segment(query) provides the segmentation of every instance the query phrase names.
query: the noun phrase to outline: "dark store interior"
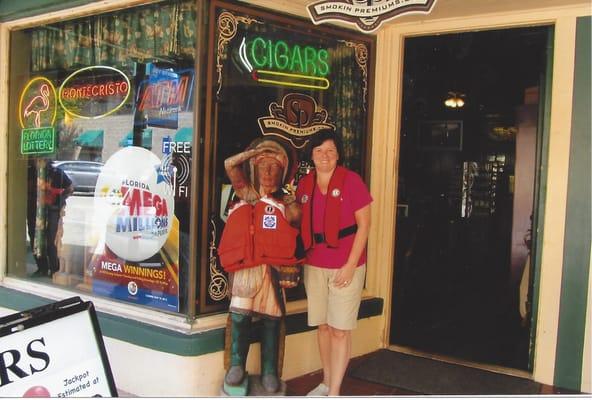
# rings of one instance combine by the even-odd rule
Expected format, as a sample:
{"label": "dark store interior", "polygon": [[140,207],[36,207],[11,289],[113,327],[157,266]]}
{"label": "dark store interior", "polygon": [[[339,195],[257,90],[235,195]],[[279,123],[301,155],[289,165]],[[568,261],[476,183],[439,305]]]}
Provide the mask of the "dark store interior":
{"label": "dark store interior", "polygon": [[530,279],[522,274],[528,267],[530,248],[529,232],[536,185],[536,153],[546,70],[548,27],[523,28],[408,38],[405,42],[405,52],[396,231],[396,243],[390,344],[463,360],[525,370],[529,369],[530,316],[520,314],[520,303],[525,304],[531,294],[519,291],[520,283]]}

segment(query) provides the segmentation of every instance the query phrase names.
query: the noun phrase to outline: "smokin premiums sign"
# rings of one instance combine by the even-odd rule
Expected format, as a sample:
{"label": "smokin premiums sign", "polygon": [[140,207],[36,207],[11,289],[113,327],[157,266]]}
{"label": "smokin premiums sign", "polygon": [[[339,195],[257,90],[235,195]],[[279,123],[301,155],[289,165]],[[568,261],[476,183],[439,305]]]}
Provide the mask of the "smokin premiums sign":
{"label": "smokin premiums sign", "polygon": [[363,32],[370,33],[378,29],[382,23],[405,14],[420,13],[429,13],[431,10],[436,0],[344,0],[338,1],[325,0],[315,2],[307,6],[307,10],[314,24],[319,24],[329,21],[340,21],[354,24]]}
{"label": "smokin premiums sign", "polygon": [[296,148],[303,148],[307,143],[311,136],[325,129],[335,130],[335,125],[329,122],[327,110],[319,106],[314,98],[305,94],[295,93],[291,93],[283,97],[281,104],[273,102],[269,105],[269,115],[259,118],[258,121],[261,131],[264,136],[274,135],[279,136],[287,140]]}

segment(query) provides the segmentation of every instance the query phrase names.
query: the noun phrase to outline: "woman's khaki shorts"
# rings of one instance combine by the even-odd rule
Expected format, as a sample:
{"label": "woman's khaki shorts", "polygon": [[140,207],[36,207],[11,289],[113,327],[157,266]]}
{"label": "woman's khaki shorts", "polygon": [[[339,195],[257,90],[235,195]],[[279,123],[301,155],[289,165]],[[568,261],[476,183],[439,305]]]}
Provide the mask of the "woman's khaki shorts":
{"label": "woman's khaki shorts", "polygon": [[342,288],[338,288],[333,285],[333,281],[338,269],[321,268],[309,265],[304,265],[304,282],[308,300],[308,326],[315,326],[326,324],[334,328],[344,330],[351,330],[357,327],[357,319],[365,277],[366,265],[358,266],[351,283],[346,287]]}

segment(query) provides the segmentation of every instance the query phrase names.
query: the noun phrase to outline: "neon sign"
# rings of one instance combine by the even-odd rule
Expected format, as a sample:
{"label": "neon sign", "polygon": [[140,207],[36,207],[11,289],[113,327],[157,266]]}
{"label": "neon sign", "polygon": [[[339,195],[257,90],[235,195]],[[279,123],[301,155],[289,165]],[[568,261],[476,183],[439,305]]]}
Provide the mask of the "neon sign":
{"label": "neon sign", "polygon": [[326,76],[329,72],[329,66],[327,62],[329,52],[325,49],[316,49],[310,46],[302,47],[298,45],[290,47],[285,41],[279,40],[278,41],[266,40],[260,37],[256,37],[251,43],[247,43],[247,48],[250,47],[250,59],[256,67],[260,68],[277,69],[281,71],[294,72],[315,76]]}
{"label": "neon sign", "polygon": [[330,67],[328,62],[329,54],[326,49],[319,49],[309,46],[290,45],[282,40],[275,41],[257,37],[250,41],[243,39],[239,48],[239,57],[242,63],[251,74],[252,78],[258,82],[285,86],[327,90],[331,83],[326,77],[330,72]]}
{"label": "neon sign", "polygon": [[19,122],[22,128],[39,128],[43,126],[52,126],[55,122],[57,111],[57,97],[55,87],[51,81],[44,77],[36,77],[29,81],[21,93],[19,103]]}
{"label": "neon sign", "polygon": [[172,105],[180,106],[184,103],[186,99],[191,77],[187,75],[184,75],[175,81],[171,79],[167,80],[161,80],[153,84],[148,85],[137,108],[142,111],[161,107],[165,105],[171,106]]}
{"label": "neon sign", "polygon": [[91,84],[68,88],[63,91],[62,95],[64,99],[75,99],[82,98],[87,99],[93,97],[101,97],[126,94],[129,90],[129,84],[125,81],[120,81],[118,82],[110,82],[102,84]]}
{"label": "neon sign", "polygon": [[164,69],[151,65],[148,79],[143,81],[137,93],[137,98],[138,110],[144,112],[147,125],[167,128],[172,129],[177,129],[178,125],[178,113],[182,111],[190,108],[190,104],[193,86],[193,69],[174,70],[171,68]]}
{"label": "neon sign", "polygon": [[[107,66],[90,66],[75,71],[64,80],[58,91],[58,99],[60,104],[68,114],[78,118],[87,119],[96,119],[104,117],[117,111],[125,104],[130,94],[130,80],[123,72],[115,68]],[[113,98],[117,101],[113,107]]]}
{"label": "neon sign", "polygon": [[53,153],[55,150],[55,131],[54,127],[43,127],[39,128],[26,128],[22,130],[21,137],[21,154],[24,155]]}

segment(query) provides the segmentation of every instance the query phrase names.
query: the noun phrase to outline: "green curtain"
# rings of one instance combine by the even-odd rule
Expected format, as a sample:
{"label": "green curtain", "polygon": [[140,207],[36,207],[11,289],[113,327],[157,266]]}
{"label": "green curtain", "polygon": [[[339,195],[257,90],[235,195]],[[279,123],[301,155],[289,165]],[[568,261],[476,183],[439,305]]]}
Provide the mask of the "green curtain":
{"label": "green curtain", "polygon": [[327,108],[334,113],[334,123],[337,129],[342,134],[344,166],[356,170],[360,170],[362,159],[362,137],[367,134],[366,129],[366,112],[363,107],[364,97],[362,72],[356,61],[355,51],[353,47],[348,47],[344,44],[340,44],[329,50],[332,64],[331,87],[332,95],[325,98]]}
{"label": "green curtain", "polygon": [[178,58],[195,59],[196,2],[192,0],[160,3],[37,28],[32,30],[32,71],[36,72],[53,69],[70,69],[82,66],[99,65],[107,65],[122,68],[130,68],[134,60],[148,62]]}

